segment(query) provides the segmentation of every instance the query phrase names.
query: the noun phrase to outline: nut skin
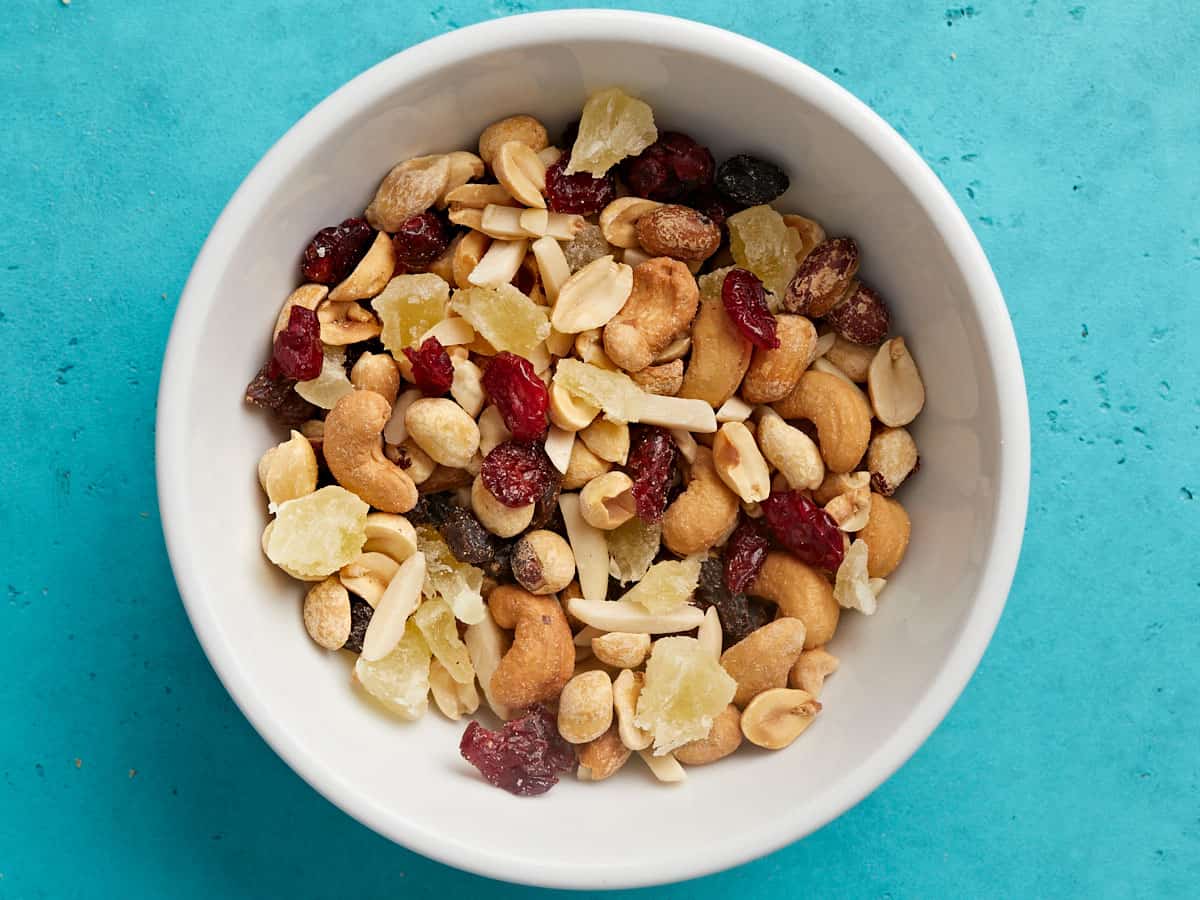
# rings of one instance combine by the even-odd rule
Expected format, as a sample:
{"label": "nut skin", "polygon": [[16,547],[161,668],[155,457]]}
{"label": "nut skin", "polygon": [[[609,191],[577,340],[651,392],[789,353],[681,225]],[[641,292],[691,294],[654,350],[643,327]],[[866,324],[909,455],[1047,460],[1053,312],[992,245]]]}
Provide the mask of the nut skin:
{"label": "nut skin", "polygon": [[524,531],[532,521],[535,511],[536,504],[528,504],[518,507],[508,507],[501,503],[487,488],[480,476],[476,476],[471,484],[471,507],[476,516],[488,531],[502,538],[512,537]]}
{"label": "nut skin", "polygon": [[411,438],[432,458],[441,465],[453,468],[465,468],[479,448],[479,430],[476,423],[465,410],[452,400],[444,398],[423,398],[411,403],[405,415],[405,423]]}
{"label": "nut skin", "polygon": [[490,679],[488,697],[507,707],[520,708],[557,698],[570,678],[575,665],[575,649],[571,633],[561,606],[555,598],[534,595],[514,585],[501,585],[488,594],[487,603],[492,617],[499,628],[514,629],[512,645],[504,655]]}
{"label": "nut skin", "polygon": [[793,742],[810,726],[823,706],[806,691],[781,687],[762,692],[744,708],[741,723],[743,733],[749,742],[766,749],[776,750],[785,748]]}
{"label": "nut skin", "polygon": [[897,500],[878,494],[872,494],[870,516],[866,525],[857,535],[858,540],[865,542],[869,548],[868,565],[868,575],[872,578],[886,578],[900,565],[906,552],[911,532],[911,521],[903,506]]}
{"label": "nut skin", "polygon": [[868,379],[868,373],[869,367],[878,350],[878,346],[857,344],[838,335],[835,339],[833,346],[825,353],[825,358],[842,370],[851,380],[858,384],[865,384]]}
{"label": "nut skin", "polygon": [[842,237],[827,240],[815,247],[799,265],[782,299],[782,306],[786,311],[819,318],[827,314],[847,290],[859,267],[859,253],[857,245],[852,238]]}
{"label": "nut skin", "polygon": [[693,325],[691,357],[685,372],[682,387],[676,396],[705,400],[715,409],[724,404],[738,389],[751,362],[753,345],[740,331],[726,312],[721,297],[704,297],[700,302],[698,314]]}
{"label": "nut skin", "polygon": [[827,468],[833,473],[846,473],[855,469],[867,449],[871,434],[871,409],[861,391],[852,383],[827,372],[809,370],[803,374],[793,392],[772,406],[784,419],[808,419],[816,424],[821,453]]}
{"label": "nut skin", "polygon": [[689,207],[671,204],[660,206],[640,216],[635,223],[635,232],[641,246],[651,257],[669,257],[687,262],[702,262],[714,254],[720,245],[721,233],[719,226],[705,214]]}
{"label": "nut skin", "polygon": [[395,251],[390,236],[384,232],[378,232],[367,253],[347,278],[337,285],[328,295],[331,302],[355,301],[369,299],[380,293],[391,278],[395,268]]}
{"label": "nut skin", "polygon": [[566,472],[563,477],[562,490],[567,491],[576,490],[583,487],[595,478],[609,471],[611,467],[611,463],[601,459],[584,445],[581,441],[577,441],[573,444]]}
{"label": "nut skin", "polygon": [[627,372],[637,372],[651,365],[656,356],[670,345],[680,332],[686,329],[695,317],[699,302],[699,292],[695,279],[686,265],[680,261],[660,256],[644,262],[633,268],[633,286],[628,298],[620,310],[604,328],[603,336],[605,353],[612,361]]}
{"label": "nut skin", "polygon": [[676,748],[673,752],[677,760],[685,765],[697,766],[712,763],[729,756],[740,747],[743,737],[740,725],[741,714],[737,706],[731,703],[724,711],[714,718],[712,727],[709,734],[706,738],[690,742]]}
{"label": "nut skin", "polygon": [[507,117],[492,123],[484,129],[479,138],[478,154],[485,164],[491,165],[493,158],[503,144],[512,141],[519,141],[527,145],[535,152],[539,152],[550,145],[546,128],[539,120],[529,115],[521,114]]}
{"label": "nut skin", "polygon": [[776,316],[776,333],[781,345],[773,349],[755,348],[741,386],[741,398],[752,405],[772,403],[787,396],[795,387],[808,364],[817,340],[816,329],[806,317],[796,315],[783,314]]}
{"label": "nut skin", "polygon": [[445,191],[450,179],[450,159],[443,155],[412,158],[397,165],[385,176],[365,213],[368,223],[377,230],[395,233],[406,220],[429,209]]}
{"label": "nut skin", "polygon": [[553,594],[565,588],[575,575],[575,560],[569,544],[558,534],[545,530],[536,530],[524,535],[513,548],[512,559],[512,569],[515,578],[525,589],[536,595]]}
{"label": "nut skin", "polygon": [[819,697],[825,678],[837,671],[839,664],[838,658],[820,646],[802,653],[799,659],[790,672],[788,679],[788,685],[793,688],[805,691],[814,697]]}
{"label": "nut skin", "polygon": [[826,316],[825,322],[840,336],[853,343],[868,345],[878,344],[886,338],[890,327],[890,317],[887,307],[882,298],[875,290],[860,282],[846,291]]}
{"label": "nut skin", "polygon": [[394,405],[400,390],[401,380],[398,368],[391,355],[365,352],[355,363],[351,370],[350,379],[355,388],[372,391],[384,397],[389,403]]}
{"label": "nut skin", "polygon": [[592,670],[572,677],[562,689],[559,699],[557,722],[560,735],[572,744],[584,744],[599,738],[607,732],[613,723],[614,714],[612,681],[608,673],[602,670]]}
{"label": "nut skin", "polygon": [[580,511],[585,521],[591,526],[605,531],[614,529],[633,518],[636,513],[636,506],[631,493],[633,482],[626,473],[618,471],[611,471],[598,476],[587,483],[580,492]]}
{"label": "nut skin", "polygon": [[919,456],[916,444],[907,429],[902,428],[885,428],[876,433],[872,439],[867,454],[867,468],[871,475],[871,486],[876,492],[890,497],[909,476],[918,470]]}
{"label": "nut skin", "polygon": [[833,587],[820,572],[804,563],[789,553],[773,551],[769,553],[759,573],[746,592],[775,604],[780,615],[800,620],[806,628],[802,646],[807,650],[825,644],[834,636],[839,622],[841,609],[834,597]]}
{"label": "nut skin", "polygon": [[303,607],[303,619],[306,630],[315,643],[327,650],[338,650],[345,644],[351,629],[351,612],[349,594],[336,575],[327,578],[311,587],[306,594]]}
{"label": "nut skin", "polygon": [[404,513],[412,509],[418,498],[416,486],[404,470],[390,462],[383,454],[381,433],[391,414],[391,406],[384,397],[371,391],[356,390],[340,398],[326,418],[323,446],[323,454],[328,468],[340,485],[356,494],[371,506],[383,512]]}
{"label": "nut skin", "polygon": [[765,690],[785,686],[789,672],[804,650],[805,624],[798,619],[782,617],[756,630],[722,654],[721,665],[738,684],[733,703],[743,709],[756,696]]}
{"label": "nut skin", "polygon": [[662,396],[676,396],[682,387],[684,374],[684,364],[681,358],[664,364],[649,366],[637,372],[631,374],[631,378],[645,392]]}
{"label": "nut skin", "polygon": [[674,500],[664,513],[662,528],[662,542],[673,552],[681,556],[688,556],[722,544],[736,527],[740,506],[738,496],[728,488],[718,475],[714,464],[712,450],[697,446],[695,461],[691,467],[686,490]]}

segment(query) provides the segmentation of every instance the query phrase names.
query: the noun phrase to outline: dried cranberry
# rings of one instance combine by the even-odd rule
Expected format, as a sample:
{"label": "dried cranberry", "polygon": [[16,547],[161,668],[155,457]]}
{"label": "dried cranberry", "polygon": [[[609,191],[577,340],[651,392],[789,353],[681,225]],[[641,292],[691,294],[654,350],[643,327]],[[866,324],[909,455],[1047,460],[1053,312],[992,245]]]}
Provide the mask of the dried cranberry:
{"label": "dried cranberry", "polygon": [[404,221],[393,236],[392,240],[396,261],[396,272],[402,273],[423,271],[431,263],[445,252],[450,242],[450,230],[446,222],[436,212],[429,211],[415,215]]}
{"label": "dried cranberry", "polygon": [[320,374],[323,364],[324,354],[319,321],[314,310],[294,305],[290,311],[287,326],[276,336],[271,362],[273,370],[297,381],[307,381],[315,378]]}
{"label": "dried cranberry", "polygon": [[516,439],[522,441],[537,440],[545,434],[548,426],[548,390],[528,360],[505,350],[493,357],[482,377],[482,384],[488,396],[497,407],[506,426]]}
{"label": "dried cranberry", "polygon": [[350,596],[351,630],[343,649],[356,653],[361,653],[363,648],[363,640],[374,611],[370,604],[356,596]]}
{"label": "dried cranberry", "polygon": [[642,426],[633,431],[626,469],[633,481],[632,491],[638,516],[647,523],[656,523],[661,520],[666,507],[666,503],[677,452],[677,448],[668,431],[658,426]]}
{"label": "dried cranberry", "polygon": [[685,134],[674,132],[663,132],[653,144],[636,157],[625,160],[622,165],[622,174],[631,191],[636,195],[663,202],[676,202],[687,194],[713,183],[715,161],[710,151]]}
{"label": "dried cranberry", "polygon": [[503,505],[514,508],[537,502],[543,496],[552,477],[553,468],[540,443],[509,440],[497,446],[485,457],[481,470],[481,476],[485,486]]}
{"label": "dried cranberry", "polygon": [[771,494],[761,505],[768,528],[778,542],[807,564],[834,571],[840,566],[845,553],[844,538],[835,520],[802,492],[790,491]]}
{"label": "dried cranberry", "polygon": [[272,412],[281,424],[290,429],[297,427],[306,420],[313,418],[318,414],[318,409],[294,391],[295,381],[280,374],[271,362],[267,362],[260,370],[246,388],[245,398],[246,402]]}
{"label": "dried cranberry", "polygon": [[723,550],[724,574],[726,586],[732,593],[742,593],[755,580],[766,559],[770,544],[760,523],[750,519],[743,519],[726,544]]}
{"label": "dried cranberry", "polygon": [[762,349],[776,349],[781,345],[776,332],[776,320],[767,305],[765,290],[761,281],[752,273],[744,269],[734,268],[726,276],[722,285],[722,298],[725,309],[740,331],[752,344]]}
{"label": "dried cranberry", "polygon": [[616,197],[615,179],[611,172],[595,179],[588,171],[567,175],[565,171],[570,159],[570,153],[563,153],[557,161],[546,170],[546,195],[550,209],[555,212],[589,215],[599,212]]}
{"label": "dried cranberry", "polygon": [[469,723],[460,741],[460,752],[465,759],[477,768],[488,782],[518,796],[532,796],[544,793],[556,784],[560,774],[571,770],[577,764],[574,749],[558,732],[555,715],[541,705],[535,705],[519,718],[506,722],[499,731],[493,731],[473,722]]}
{"label": "dried cranberry", "polygon": [[319,230],[304,251],[301,266],[302,275],[308,281],[323,284],[335,284],[345,279],[365,255],[374,236],[374,231],[364,218],[350,218],[337,225]]}
{"label": "dried cranberry", "polygon": [[702,563],[699,581],[695,594],[695,604],[703,610],[715,606],[722,627],[723,645],[725,649],[739,642],[751,633],[771,621],[773,614],[772,606],[756,598],[750,598],[740,593],[732,593],[725,584],[724,567],[720,559],[712,557]]}
{"label": "dried cranberry", "polygon": [[741,154],[733,157],[722,163],[717,172],[715,182],[717,189],[726,196],[747,207],[770,203],[788,190],[790,183],[788,176],[775,164],[749,155]]}
{"label": "dried cranberry", "polygon": [[413,379],[422,392],[430,396],[440,396],[450,390],[454,374],[453,365],[447,352],[436,337],[429,337],[421,344],[420,349],[404,348],[403,352],[412,364]]}

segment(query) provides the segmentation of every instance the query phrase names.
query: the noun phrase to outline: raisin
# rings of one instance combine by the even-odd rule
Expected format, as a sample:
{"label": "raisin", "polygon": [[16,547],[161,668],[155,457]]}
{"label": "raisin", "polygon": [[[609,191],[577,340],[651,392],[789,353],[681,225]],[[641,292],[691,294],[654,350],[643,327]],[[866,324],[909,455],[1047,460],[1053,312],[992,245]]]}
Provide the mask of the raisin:
{"label": "raisin", "polygon": [[452,553],[459,562],[477,566],[482,566],[494,560],[496,556],[499,543],[499,539],[486,530],[472,511],[460,506],[452,505],[447,507],[440,523],[436,526]]}
{"label": "raisin", "polygon": [[748,155],[743,154],[732,157],[721,164],[716,174],[715,185],[722,194],[747,207],[768,204],[787,191],[790,185],[789,177],[776,164]]}
{"label": "raisin", "polygon": [[496,446],[485,458],[480,472],[484,485],[504,506],[518,507],[537,502],[545,494],[554,470],[540,443],[510,440]]}
{"label": "raisin", "polygon": [[663,132],[654,143],[640,154],[622,162],[622,173],[624,180],[635,195],[663,202],[677,202],[689,193],[713,184],[715,161],[710,151],[685,134],[674,132]]}
{"label": "raisin", "polygon": [[421,345],[419,349],[404,348],[403,352],[412,364],[413,380],[426,396],[441,396],[450,390],[454,374],[453,365],[447,352],[436,337],[429,337]]}
{"label": "raisin", "polygon": [[434,211],[428,211],[412,216],[401,224],[392,239],[396,262],[395,274],[424,272],[429,265],[447,250],[450,240],[450,229],[448,223]]}
{"label": "raisin", "polygon": [[555,716],[543,705],[535,705],[519,718],[506,722],[498,732],[488,729],[475,722],[469,723],[460,741],[460,751],[464,759],[476,767],[489,783],[518,796],[532,796],[544,793],[556,784],[560,774],[571,770],[576,764],[574,749],[558,732]]}
{"label": "raisin", "polygon": [[677,452],[677,448],[668,431],[658,426],[639,426],[631,436],[631,445],[626,469],[633,481],[632,491],[638,516],[647,523],[656,523],[660,521],[666,508],[668,491],[670,487]]}
{"label": "raisin", "polygon": [[722,627],[723,648],[727,649],[742,640],[751,633],[772,620],[772,607],[757,598],[751,598],[739,593],[733,593],[727,587],[724,574],[725,567],[719,558],[711,557],[702,562],[699,581],[694,597],[694,604],[703,610],[715,606]]}
{"label": "raisin", "polygon": [[743,518],[723,549],[723,556],[725,584],[732,593],[742,593],[755,580],[766,559],[770,544],[761,524],[751,519]]}
{"label": "raisin", "polygon": [[428,525],[438,528],[445,522],[448,515],[448,511],[453,505],[449,493],[430,493],[420,495],[417,504],[406,515],[412,525]]}
{"label": "raisin", "polygon": [[561,491],[563,476],[557,469],[551,467],[545,489],[535,504],[534,515],[527,530],[537,530],[549,527],[560,534],[565,533],[565,524],[562,523],[558,505],[558,501]]}
{"label": "raisin", "polygon": [[349,636],[343,648],[361,654],[363,647],[363,641],[374,610],[366,601],[356,596],[350,595],[351,625]]}
{"label": "raisin", "polygon": [[834,571],[840,566],[845,552],[844,538],[835,520],[801,491],[789,491],[771,494],[761,505],[768,528],[776,540],[806,564]]}
{"label": "raisin", "polygon": [[365,255],[374,237],[374,232],[364,218],[350,218],[337,225],[319,230],[304,251],[301,266],[302,275],[308,281],[323,284],[335,284],[345,279]]}
{"label": "raisin", "polygon": [[269,361],[260,370],[246,388],[245,401],[251,404],[272,412],[281,424],[288,428],[295,428],[305,421],[318,415],[319,409],[299,395],[294,390],[295,381],[273,371],[273,364]]}
{"label": "raisin", "polygon": [[381,340],[377,337],[345,346],[344,367],[349,377],[355,363],[366,353],[383,354],[387,352]]}
{"label": "raisin", "polygon": [[557,161],[546,170],[546,195],[551,211],[583,215],[598,213],[616,197],[616,186],[615,179],[611,172],[600,178],[594,178],[587,172],[580,172],[570,175],[565,174],[565,169],[570,160],[570,153],[563,153]]}
{"label": "raisin", "polygon": [[531,441],[539,439],[546,433],[548,425],[548,411],[549,395],[545,384],[537,375],[530,361],[505,350],[493,357],[482,377],[482,384],[487,394],[498,409],[505,425],[518,441]]}
{"label": "raisin", "polygon": [[753,273],[741,268],[733,268],[726,276],[722,284],[722,301],[727,312],[743,335],[758,348],[766,350],[775,349],[781,345],[777,334],[777,323],[767,304],[765,288],[762,283]]}

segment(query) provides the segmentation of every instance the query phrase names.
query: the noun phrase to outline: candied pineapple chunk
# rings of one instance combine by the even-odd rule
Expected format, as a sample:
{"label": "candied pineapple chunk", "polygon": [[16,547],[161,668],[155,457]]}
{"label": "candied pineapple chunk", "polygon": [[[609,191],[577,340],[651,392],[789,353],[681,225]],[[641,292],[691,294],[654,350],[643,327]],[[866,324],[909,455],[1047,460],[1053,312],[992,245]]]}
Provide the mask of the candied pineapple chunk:
{"label": "candied pineapple chunk", "polygon": [[738,684],[721,666],[718,660],[693,637],[665,637],[656,641],[645,670],[645,682],[638,700],[634,723],[654,736],[654,755],[662,755],[686,743],[707,738],[714,719],[733,699]]}
{"label": "candied pineapple chunk", "polygon": [[636,516],[617,528],[605,533],[610,555],[610,574],[624,585],[640,579],[645,576],[660,548],[661,524],[649,524]]}
{"label": "candied pineapple chunk", "polygon": [[699,277],[697,281],[701,299],[718,300],[722,298],[722,288],[727,274],[735,268],[735,266],[729,266],[714,270]]}
{"label": "candied pineapple chunk", "polygon": [[436,274],[402,274],[392,279],[381,293],[371,301],[382,323],[381,339],[386,349],[399,358],[404,348],[415,346],[422,335],[445,318],[450,286]]}
{"label": "candied pineapple chunk", "polygon": [[401,639],[391,653],[379,660],[371,662],[360,656],[355,665],[354,675],[365,690],[390,711],[405,720],[415,720],[423,715],[428,706],[429,676],[431,652],[415,623],[410,620]]}
{"label": "candied pineapple chunk", "polygon": [[440,599],[427,599],[419,606],[413,615],[413,619],[434,656],[455,681],[460,684],[473,682],[474,672],[466,646],[459,637],[455,617],[447,603]]}
{"label": "candied pineapple chunk", "polygon": [[485,609],[481,594],[483,574],[479,568],[458,561],[438,532],[429,526],[420,526],[416,529],[418,548],[426,556],[426,577],[422,592],[426,600],[440,597],[449,607],[456,618],[468,625],[476,624],[484,618]]}
{"label": "candied pineapple chunk", "polygon": [[653,565],[641,580],[620,599],[635,602],[654,614],[666,613],[690,601],[696,588],[700,574],[701,560],[698,555],[679,561],[664,561]]}
{"label": "candied pineapple chunk", "polygon": [[572,359],[562,359],[555,368],[554,381],[561,384],[570,393],[602,409],[611,420],[619,423],[636,422],[641,411],[644,394],[634,381],[624,373],[605,370],[591,364]]}
{"label": "candied pineapple chunk", "polygon": [[730,249],[737,265],[750,271],[760,279],[768,290],[779,296],[783,295],[797,268],[796,255],[802,244],[799,234],[785,224],[781,215],[768,205],[760,205],[744,210],[729,217],[727,223],[730,235]]}
{"label": "candied pineapple chunk", "polygon": [[369,506],[354,494],[338,486],[328,486],[309,494],[280,504],[265,548],[268,558],[290,574],[302,578],[319,578],[332,574],[356,558],[366,541],[366,519]]}
{"label": "candied pineapple chunk", "polygon": [[529,359],[550,334],[550,324],[546,308],[538,305],[513,285],[506,284],[497,289],[477,287],[456,291],[450,306],[498,351],[508,351]]}
{"label": "candied pineapple chunk", "polygon": [[624,158],[638,154],[655,142],[658,136],[651,107],[643,101],[630,96],[619,88],[610,88],[591,95],[584,105],[580,121],[578,135],[572,149],[570,160],[565,170],[568,175],[585,171],[599,178]]}

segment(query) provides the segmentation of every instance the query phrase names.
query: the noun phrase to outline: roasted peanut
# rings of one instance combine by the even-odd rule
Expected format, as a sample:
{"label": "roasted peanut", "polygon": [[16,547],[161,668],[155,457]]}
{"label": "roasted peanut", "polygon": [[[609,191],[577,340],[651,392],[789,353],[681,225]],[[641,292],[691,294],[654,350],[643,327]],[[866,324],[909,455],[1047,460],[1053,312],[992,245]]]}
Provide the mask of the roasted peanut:
{"label": "roasted peanut", "polygon": [[580,492],[580,511],[586,522],[593,527],[605,531],[614,529],[628,521],[636,514],[636,506],[632,494],[632,480],[624,472],[612,471],[596,477],[587,483]]}
{"label": "roasted peanut", "polygon": [[920,413],[925,401],[925,390],[920,374],[903,338],[898,337],[888,341],[881,346],[868,370],[868,385],[871,403],[876,415],[883,424],[894,427],[907,425]]}
{"label": "roasted peanut", "polygon": [[765,460],[757,445],[753,435],[742,422],[728,422],[723,424],[715,437],[712,452],[714,467],[721,480],[744,501],[753,503],[763,501],[770,492],[770,474]]}
{"label": "roasted peanut", "polygon": [[919,456],[915,442],[908,431],[902,428],[883,428],[872,438],[867,455],[867,468],[871,475],[871,487],[877,492],[886,496],[892,496],[898,488],[919,467]]}
{"label": "roasted peanut", "polygon": [[311,493],[316,490],[318,475],[318,465],[315,452],[309,440],[302,434],[293,429],[289,440],[267,450],[262,456],[258,465],[259,482],[273,506]]}
{"label": "roasted peanut", "polygon": [[688,743],[676,748],[673,752],[677,760],[685,765],[697,766],[712,763],[729,756],[738,749],[742,742],[743,737],[740,724],[741,714],[737,706],[730,703],[724,711],[714,718],[709,735],[705,738]]}
{"label": "roasted peanut", "polygon": [[634,751],[643,750],[651,745],[653,738],[652,734],[634,723],[637,705],[644,682],[644,673],[624,669],[616,678],[613,683],[614,708],[621,740],[626,747]]}
{"label": "roasted peanut", "polygon": [[562,490],[576,490],[583,487],[595,478],[609,471],[611,464],[599,458],[580,441],[576,441],[572,446],[570,459],[563,479]]}
{"label": "roasted peanut", "polygon": [[303,619],[306,630],[315,643],[327,650],[339,650],[349,637],[351,628],[351,610],[348,592],[336,576],[331,576],[309,588],[303,606]]}
{"label": "roasted peanut", "polygon": [[360,261],[348,277],[337,285],[329,294],[329,301],[334,302],[354,301],[373,298],[382,291],[392,277],[395,266],[395,255],[390,235],[379,231],[366,255]]}
{"label": "roasted peanut", "polygon": [[820,224],[808,218],[798,215],[782,215],[784,224],[798,234],[801,240],[801,244],[796,254],[797,263],[801,262],[811,253],[814,248],[826,240],[826,232]]}
{"label": "roasted peanut", "polygon": [[599,738],[608,730],[613,720],[613,685],[610,677],[605,671],[595,670],[572,677],[564,686],[559,697],[557,720],[559,733],[569,742],[575,744],[584,744]]}
{"label": "roasted peanut", "polygon": [[680,390],[683,384],[684,364],[680,358],[668,363],[649,366],[637,372],[630,374],[633,381],[647,393],[665,396],[675,396]]}
{"label": "roasted peanut", "polygon": [[514,577],[527,590],[537,595],[557,593],[569,584],[575,573],[575,560],[568,542],[554,531],[538,530],[525,534],[513,548],[511,565]]}
{"label": "roasted peanut", "polygon": [[629,427],[626,423],[613,421],[605,417],[596,419],[578,433],[579,438],[589,450],[601,459],[614,464],[624,465],[627,459],[630,446],[630,436]]}
{"label": "roasted peanut", "polygon": [[401,380],[398,368],[394,360],[389,354],[365,352],[356,361],[350,372],[350,379],[355,388],[362,390],[370,390],[382,396],[391,404],[395,403],[400,390]]}
{"label": "roasted peanut", "polygon": [[781,749],[791,744],[810,726],[823,706],[806,691],[779,687],[764,691],[748,703],[742,712],[741,723],[742,732],[750,742],[766,749]]}
{"label": "roasted peanut", "polygon": [[650,650],[651,640],[649,634],[637,633],[611,632],[598,635],[591,639],[590,645],[596,658],[609,665],[624,669],[635,669],[644,662]]}
{"label": "roasted peanut", "polygon": [[789,488],[795,490],[813,490],[820,486],[825,476],[825,467],[819,449],[807,434],[789,425],[774,410],[766,409],[759,420],[756,435],[757,442],[766,460],[783,475]]}
{"label": "roasted peanut", "polygon": [[476,476],[471,485],[471,504],[473,512],[486,529],[499,537],[505,538],[514,536],[525,530],[532,521],[536,504],[528,504],[517,507],[509,507],[501,503],[487,488],[480,476]]}
{"label": "roasted peanut", "polygon": [[480,434],[477,424],[465,410],[452,400],[441,398],[421,398],[410,405],[405,416],[405,422],[410,436],[424,452],[440,464],[452,468],[464,468],[478,450]]}
{"label": "roasted peanut", "polygon": [[618,725],[614,723],[599,737],[580,747],[578,752],[579,764],[579,776],[582,780],[599,781],[606,779],[620,769],[630,757],[632,751],[621,742]]}
{"label": "roasted peanut", "polygon": [[481,133],[478,146],[479,156],[486,164],[491,165],[495,155],[504,144],[513,141],[519,141],[537,153],[548,147],[549,141],[545,126],[533,116],[522,114],[507,117],[492,123]]}

